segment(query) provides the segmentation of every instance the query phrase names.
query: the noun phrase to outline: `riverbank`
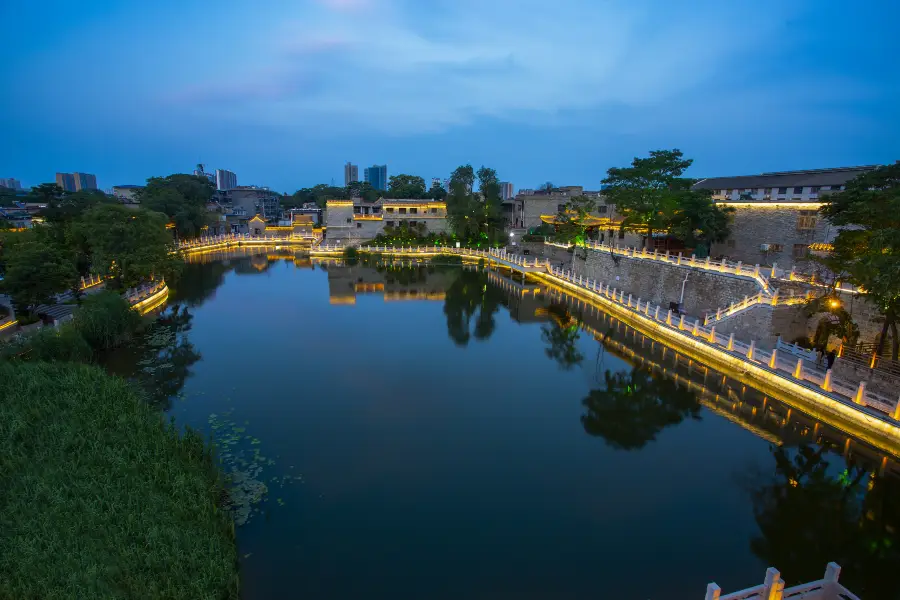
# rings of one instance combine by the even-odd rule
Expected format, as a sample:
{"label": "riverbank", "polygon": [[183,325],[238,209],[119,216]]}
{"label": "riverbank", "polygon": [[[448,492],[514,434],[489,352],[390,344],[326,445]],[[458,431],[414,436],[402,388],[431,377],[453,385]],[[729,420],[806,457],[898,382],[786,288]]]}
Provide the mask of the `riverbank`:
{"label": "riverbank", "polygon": [[188,598],[238,598],[237,559],[232,518],[219,506],[223,493],[222,482],[209,448],[198,434],[189,431],[183,435],[143,401],[126,381],[106,375],[97,367],[66,363],[0,363],[0,487],[5,491],[0,498],[0,598],[108,598],[119,597]]}

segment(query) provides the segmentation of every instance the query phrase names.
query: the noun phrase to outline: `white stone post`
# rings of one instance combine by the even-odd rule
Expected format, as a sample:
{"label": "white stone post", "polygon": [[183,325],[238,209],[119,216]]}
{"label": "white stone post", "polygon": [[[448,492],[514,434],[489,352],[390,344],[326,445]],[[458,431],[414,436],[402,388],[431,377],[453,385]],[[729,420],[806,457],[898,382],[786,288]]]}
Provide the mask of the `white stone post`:
{"label": "white stone post", "polygon": [[755,348],[755,340],[751,340],[747,351],[747,355],[746,355],[748,360],[753,360],[754,356]]}
{"label": "white stone post", "polygon": [[695,320],[693,327],[692,334],[694,336],[698,336],[699,334],[699,322],[700,324],[699,318]]}
{"label": "white stone post", "polygon": [[645,315],[649,316],[649,301],[647,301],[645,305]]}
{"label": "white stone post", "polygon": [[628,297],[627,301],[627,305],[630,309],[631,306],[632,296],[632,294],[629,294]]}
{"label": "white stone post", "polygon": [[760,595],[761,600],[781,600],[784,584],[780,577],[780,572],[773,567],[769,567],[766,572],[766,575],[764,583],[764,590],[761,596]]}
{"label": "white stone post", "polygon": [[735,273],[739,275],[741,274],[742,270],[742,261],[738,261],[737,265],[735,269]]}
{"label": "white stone post", "polygon": [[856,393],[853,401],[857,404],[864,405],[865,403],[865,399],[866,381],[860,381],[858,389]]}
{"label": "white stone post", "polygon": [[660,307],[661,306],[657,305],[654,315],[654,320],[657,321],[659,320],[659,315]]}
{"label": "white stone post", "polygon": [[719,600],[721,592],[721,588],[717,584],[713,582],[708,584],[706,592],[705,600]]}
{"label": "white stone post", "polygon": [[670,308],[667,312],[666,320],[666,324],[670,326],[672,325],[672,312]]}
{"label": "white stone post", "polygon": [[681,314],[680,316],[678,328],[680,329],[678,330],[683,330],[684,328],[684,314]]}
{"label": "white stone post", "polygon": [[681,252],[680,251],[677,258],[677,262],[676,264],[680,266],[682,263],[682,259],[683,257]]}
{"label": "white stone post", "polygon": [[712,326],[711,329],[709,336],[709,342],[713,344],[717,343],[716,335],[715,326]]}
{"label": "white stone post", "polygon": [[734,348],[734,335],[732,332],[729,336],[729,337],[726,349],[731,352]]}
{"label": "white stone post", "polygon": [[799,357],[793,374],[794,378],[801,380],[803,379],[803,359]]}
{"label": "white stone post", "polygon": [[772,350],[770,359],[769,363],[769,367],[772,369],[777,369],[777,348]]}
{"label": "white stone post", "polygon": [[696,258],[694,254],[691,255],[690,266],[692,267],[696,266],[695,265]]}
{"label": "white stone post", "polygon": [[825,374],[825,377],[822,385],[822,389],[829,392],[832,391],[832,384],[831,386],[832,378],[832,370],[828,369]]}

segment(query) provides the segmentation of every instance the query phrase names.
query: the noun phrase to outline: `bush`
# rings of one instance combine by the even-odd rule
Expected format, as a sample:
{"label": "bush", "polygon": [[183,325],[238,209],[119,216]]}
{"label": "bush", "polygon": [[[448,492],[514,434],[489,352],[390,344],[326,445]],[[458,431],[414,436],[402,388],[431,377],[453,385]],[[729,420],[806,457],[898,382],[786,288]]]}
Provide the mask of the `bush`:
{"label": "bush", "polygon": [[75,326],[86,341],[95,350],[105,350],[119,346],[130,341],[135,333],[140,327],[142,322],[139,314],[131,308],[127,301],[118,294],[111,291],[104,291],[88,296],[84,301],[82,305],[75,313]]}
{"label": "bush", "polygon": [[349,260],[354,260],[358,259],[359,255],[358,250],[354,247],[348,247],[343,250],[343,255],[344,259]]}
{"label": "bush", "polygon": [[72,323],[67,323],[57,328],[46,327],[29,336],[23,336],[4,347],[0,352],[0,356],[11,359],[38,361],[90,362],[93,354],[91,347]]}
{"label": "bush", "polygon": [[233,523],[228,512],[217,507],[224,492],[209,449],[195,432],[182,435],[139,399],[126,381],[106,375],[98,368],[86,365],[0,362],[0,489],[0,598],[203,598],[236,599],[239,594]]}

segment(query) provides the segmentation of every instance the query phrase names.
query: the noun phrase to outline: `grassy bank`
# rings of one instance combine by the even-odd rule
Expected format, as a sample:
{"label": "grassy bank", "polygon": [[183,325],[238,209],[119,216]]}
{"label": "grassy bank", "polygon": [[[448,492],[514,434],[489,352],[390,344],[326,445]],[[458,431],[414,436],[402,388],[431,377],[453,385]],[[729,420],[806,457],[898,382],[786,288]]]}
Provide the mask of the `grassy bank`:
{"label": "grassy bank", "polygon": [[201,436],[192,433],[182,436],[163,421],[159,413],[144,404],[125,381],[107,375],[95,367],[66,363],[17,363],[0,361],[0,590],[0,598],[150,598],[231,599],[239,594],[232,518],[217,506],[222,495],[217,472]]}

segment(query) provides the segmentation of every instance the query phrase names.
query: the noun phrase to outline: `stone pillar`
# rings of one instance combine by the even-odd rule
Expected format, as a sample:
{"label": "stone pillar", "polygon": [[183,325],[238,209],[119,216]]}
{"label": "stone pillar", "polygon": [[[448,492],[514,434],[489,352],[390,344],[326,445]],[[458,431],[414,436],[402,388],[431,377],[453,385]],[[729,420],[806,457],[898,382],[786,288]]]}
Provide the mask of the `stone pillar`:
{"label": "stone pillar", "polygon": [[780,577],[780,572],[773,567],[769,567],[766,572],[766,577],[764,583],[764,589],[761,595],[761,600],[781,600],[783,592],[784,584]]}
{"label": "stone pillar", "polygon": [[772,369],[777,369],[777,348],[772,350],[770,359],[769,363],[769,367]]}
{"label": "stone pillar", "polygon": [[832,382],[832,370],[828,369],[825,374],[825,377],[822,385],[822,389],[828,392],[832,391],[831,380]]}
{"label": "stone pillar", "polygon": [[629,294],[628,297],[627,301],[627,305],[630,309],[631,306],[632,296],[632,294]]}
{"label": "stone pillar", "polygon": [[695,319],[694,325],[693,326],[692,335],[694,336],[698,336],[699,334],[699,319]]}
{"label": "stone pillar", "polygon": [[716,337],[715,326],[712,326],[711,329],[710,333],[709,338],[710,343],[715,344],[717,343]]}
{"label": "stone pillar", "polygon": [[854,397],[853,401],[857,404],[864,405],[865,403],[865,397],[866,381],[860,381],[858,389]]}
{"label": "stone pillar", "polygon": [[680,329],[678,330],[683,330],[684,328],[684,314],[681,314],[680,316],[678,328]]}
{"label": "stone pillar", "polygon": [[797,364],[793,374],[794,378],[801,380],[803,379],[803,358],[798,358]]}
{"label": "stone pillar", "polygon": [[672,324],[672,311],[668,309],[666,319],[666,324],[671,326]]}
{"label": "stone pillar", "polygon": [[729,336],[729,338],[728,343],[726,349],[731,352],[734,348],[734,335],[732,332]]}
{"label": "stone pillar", "polygon": [[717,584],[713,582],[708,584],[706,592],[705,600],[719,600],[721,592],[721,588]]}
{"label": "stone pillar", "polygon": [[755,348],[755,340],[751,340],[749,346],[748,350],[746,355],[748,360],[753,360],[754,356]]}
{"label": "stone pillar", "polygon": [[658,304],[657,306],[654,314],[654,320],[657,321],[659,320],[659,312],[660,308]]}

